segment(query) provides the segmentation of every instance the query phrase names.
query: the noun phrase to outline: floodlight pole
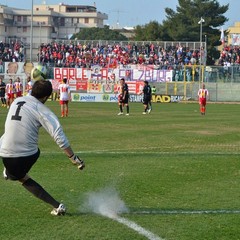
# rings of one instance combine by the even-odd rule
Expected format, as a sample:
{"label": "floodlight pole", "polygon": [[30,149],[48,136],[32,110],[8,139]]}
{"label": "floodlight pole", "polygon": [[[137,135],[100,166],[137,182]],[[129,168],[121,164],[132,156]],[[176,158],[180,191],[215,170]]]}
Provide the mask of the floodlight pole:
{"label": "floodlight pole", "polygon": [[[203,81],[202,74],[203,76],[202,67],[202,24],[206,21],[201,17],[200,21],[197,23],[200,24],[200,56],[199,54],[200,60],[199,59],[200,69],[200,76],[202,79],[200,79],[203,83]],[[200,84],[200,81],[199,82]]]}
{"label": "floodlight pole", "polygon": [[30,62],[32,62],[32,56],[33,42],[33,0],[32,0],[31,7],[31,18],[30,33]]}
{"label": "floodlight pole", "polygon": [[202,24],[206,21],[201,17],[200,21],[197,23],[200,24],[200,66],[202,63],[201,57],[202,43]]}
{"label": "floodlight pole", "polygon": [[207,35],[205,35],[205,46],[204,46],[205,48],[204,55],[205,53],[204,58],[204,64],[206,67],[207,63]]}

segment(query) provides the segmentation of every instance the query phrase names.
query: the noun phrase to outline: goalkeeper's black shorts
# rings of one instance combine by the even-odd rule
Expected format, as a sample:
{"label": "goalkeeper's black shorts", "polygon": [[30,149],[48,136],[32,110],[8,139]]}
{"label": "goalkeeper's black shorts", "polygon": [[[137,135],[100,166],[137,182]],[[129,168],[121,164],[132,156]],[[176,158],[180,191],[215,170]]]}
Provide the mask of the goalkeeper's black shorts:
{"label": "goalkeeper's black shorts", "polygon": [[4,157],[2,158],[4,166],[5,166],[6,170],[7,177],[11,180],[19,180],[25,177],[25,175],[26,175],[37,160],[40,154],[40,150],[38,148],[38,151],[34,154],[30,156],[13,158],[6,158]]}

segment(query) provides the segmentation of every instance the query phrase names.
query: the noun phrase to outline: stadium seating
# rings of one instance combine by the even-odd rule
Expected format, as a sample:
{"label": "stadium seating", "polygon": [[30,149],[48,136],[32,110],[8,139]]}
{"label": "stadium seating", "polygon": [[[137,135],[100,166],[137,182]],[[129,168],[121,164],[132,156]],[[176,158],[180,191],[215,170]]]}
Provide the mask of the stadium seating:
{"label": "stadium seating", "polygon": [[175,66],[188,64],[189,65],[198,63],[199,59],[199,50],[195,50],[176,44],[176,46],[170,46],[166,49],[157,44],[119,44],[121,43],[113,44],[91,44],[71,43],[69,44],[53,42],[48,44],[42,44],[39,48],[38,58],[41,63],[49,64],[50,66],[59,67],[90,67],[93,65],[99,65],[103,67],[111,67],[113,68],[119,65],[137,64],[142,65],[155,65],[162,69],[171,69]]}

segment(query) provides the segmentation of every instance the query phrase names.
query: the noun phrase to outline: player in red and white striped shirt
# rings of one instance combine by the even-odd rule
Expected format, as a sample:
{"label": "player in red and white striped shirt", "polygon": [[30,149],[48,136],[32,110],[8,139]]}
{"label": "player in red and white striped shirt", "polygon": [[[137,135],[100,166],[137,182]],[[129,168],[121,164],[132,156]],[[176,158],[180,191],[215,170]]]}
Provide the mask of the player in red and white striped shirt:
{"label": "player in red and white striped shirt", "polygon": [[6,84],[6,89],[7,103],[7,107],[8,109],[11,105],[14,99],[15,86],[14,85],[12,79],[9,79],[9,83]]}
{"label": "player in red and white striped shirt", "polygon": [[205,115],[206,111],[206,108],[207,98],[209,95],[209,93],[207,89],[205,89],[205,84],[203,84],[201,89],[199,89],[198,94],[199,99],[200,111],[201,115]]}
{"label": "player in red and white striped shirt", "polygon": [[22,95],[23,86],[19,77],[18,76],[14,84],[16,96],[16,98],[19,97],[23,96]]}

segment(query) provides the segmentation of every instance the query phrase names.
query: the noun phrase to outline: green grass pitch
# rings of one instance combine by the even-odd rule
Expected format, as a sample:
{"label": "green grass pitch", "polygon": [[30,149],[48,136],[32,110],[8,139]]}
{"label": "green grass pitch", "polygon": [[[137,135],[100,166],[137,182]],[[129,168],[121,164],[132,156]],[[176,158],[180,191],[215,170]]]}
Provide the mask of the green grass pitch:
{"label": "green grass pitch", "polygon": [[[107,103],[70,103],[70,110],[69,117],[60,119],[62,125],[74,151],[85,160],[86,166],[85,171],[78,171],[43,129],[40,132],[39,146],[41,150],[41,156],[29,174],[57,199],[64,202],[68,210],[68,214],[63,217],[54,217],[50,215],[51,207],[31,195],[17,182],[6,181],[0,178],[0,239],[25,240],[59,239],[104,240],[122,240],[131,239],[138,240],[149,239],[137,231],[106,217],[82,210],[86,193],[98,191],[107,187],[116,189],[121,199],[129,209],[128,213],[121,214],[121,216],[135,223],[159,237],[159,239],[172,240],[235,240],[240,239],[240,158],[240,105],[234,104],[208,104],[206,116],[200,116],[198,103],[191,103],[153,104],[152,114],[142,115],[143,107],[141,103],[130,103],[130,116],[117,116],[118,110],[117,104]],[[4,130],[4,125],[7,109],[0,108],[0,135]],[[48,106],[60,117],[60,107],[58,102],[47,102]],[[0,168],[2,172],[3,166],[1,162]]]}

